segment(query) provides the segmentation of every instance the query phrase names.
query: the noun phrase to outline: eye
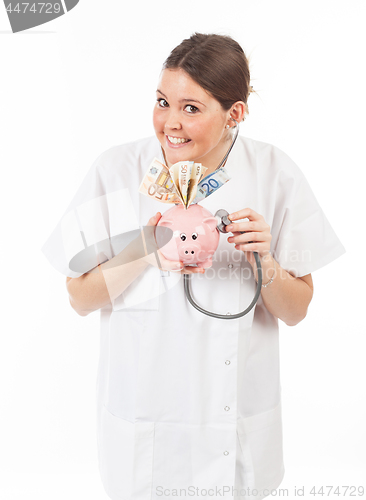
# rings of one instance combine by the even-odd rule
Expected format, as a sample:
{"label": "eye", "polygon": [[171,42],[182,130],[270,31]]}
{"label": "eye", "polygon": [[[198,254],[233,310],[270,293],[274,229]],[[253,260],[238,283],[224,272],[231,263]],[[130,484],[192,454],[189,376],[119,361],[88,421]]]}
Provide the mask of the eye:
{"label": "eye", "polygon": [[164,107],[168,107],[168,102],[163,98],[158,98],[157,101],[159,105],[159,107],[166,108]]}
{"label": "eye", "polygon": [[195,106],[191,105],[187,105],[185,109],[191,114],[195,113],[200,110]]}
{"label": "eye", "polygon": [[180,236],[181,240],[184,241],[186,240],[186,236],[183,232]]}
{"label": "eye", "polygon": [[198,235],[197,233],[193,233],[192,235],[192,239],[195,240],[197,239]]}

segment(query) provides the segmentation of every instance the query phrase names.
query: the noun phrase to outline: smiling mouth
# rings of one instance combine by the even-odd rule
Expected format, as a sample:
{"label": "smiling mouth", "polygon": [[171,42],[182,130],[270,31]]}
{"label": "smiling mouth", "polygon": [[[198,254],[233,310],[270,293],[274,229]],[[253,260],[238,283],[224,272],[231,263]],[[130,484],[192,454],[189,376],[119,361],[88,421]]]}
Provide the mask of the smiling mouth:
{"label": "smiling mouth", "polygon": [[167,136],[169,142],[175,145],[179,144],[183,144],[187,143],[191,141],[191,139],[180,138],[166,135],[166,138]]}

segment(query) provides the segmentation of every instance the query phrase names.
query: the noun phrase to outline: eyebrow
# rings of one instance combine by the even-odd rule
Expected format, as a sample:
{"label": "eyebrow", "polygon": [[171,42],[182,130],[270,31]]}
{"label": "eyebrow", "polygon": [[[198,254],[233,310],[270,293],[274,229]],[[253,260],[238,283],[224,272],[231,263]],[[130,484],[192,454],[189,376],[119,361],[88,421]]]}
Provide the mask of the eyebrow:
{"label": "eyebrow", "polygon": [[[187,99],[182,99],[178,102],[193,102],[198,103],[205,107],[207,106],[203,104],[203,103],[197,100],[189,98],[185,98]],[[167,96],[158,89],[157,88],[157,92],[159,92],[166,100],[167,98]]]}

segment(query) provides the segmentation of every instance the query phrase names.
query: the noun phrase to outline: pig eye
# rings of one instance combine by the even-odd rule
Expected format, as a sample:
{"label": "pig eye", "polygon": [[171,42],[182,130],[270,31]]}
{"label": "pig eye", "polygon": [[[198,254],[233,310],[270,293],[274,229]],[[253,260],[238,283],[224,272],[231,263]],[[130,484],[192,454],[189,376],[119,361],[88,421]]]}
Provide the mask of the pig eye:
{"label": "pig eye", "polygon": [[197,233],[193,233],[192,235],[192,239],[195,240],[197,239],[198,235]]}
{"label": "pig eye", "polygon": [[186,236],[183,232],[180,236],[181,240],[184,241],[186,240]]}

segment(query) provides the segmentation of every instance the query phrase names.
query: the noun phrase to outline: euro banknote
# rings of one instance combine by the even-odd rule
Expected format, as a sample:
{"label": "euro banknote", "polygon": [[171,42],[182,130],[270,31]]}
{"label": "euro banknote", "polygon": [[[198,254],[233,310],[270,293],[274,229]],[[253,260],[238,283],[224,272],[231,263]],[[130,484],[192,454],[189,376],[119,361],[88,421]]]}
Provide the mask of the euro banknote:
{"label": "euro banknote", "polygon": [[156,158],[154,158],[139,187],[139,192],[164,203],[173,203],[177,204],[181,203],[187,209],[190,205],[203,200],[225,184],[231,178],[223,167],[204,177],[207,168],[200,163],[196,163],[192,161],[180,161],[168,168]]}
{"label": "euro banknote", "polygon": [[200,181],[197,187],[197,193],[192,203],[197,203],[201,201],[209,196],[216,191],[231,179],[224,167],[219,168],[221,169],[216,170],[204,178]]}
{"label": "euro banknote", "polygon": [[139,192],[164,203],[180,203],[180,197],[177,193],[168,168],[162,163],[158,159],[154,158],[139,187]]}
{"label": "euro banknote", "polygon": [[199,182],[207,168],[202,166],[200,163],[196,163],[192,161],[182,161],[173,165],[169,170],[170,173],[177,192],[178,193],[185,208],[188,208],[196,194],[198,182]]}

